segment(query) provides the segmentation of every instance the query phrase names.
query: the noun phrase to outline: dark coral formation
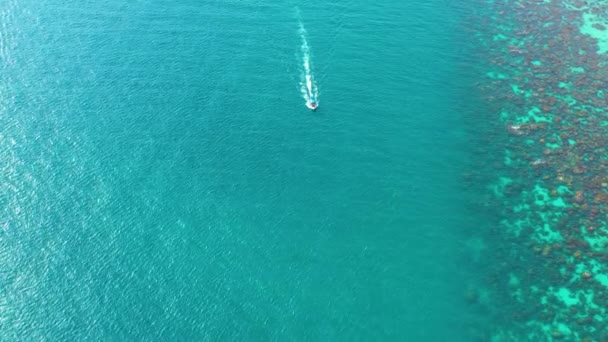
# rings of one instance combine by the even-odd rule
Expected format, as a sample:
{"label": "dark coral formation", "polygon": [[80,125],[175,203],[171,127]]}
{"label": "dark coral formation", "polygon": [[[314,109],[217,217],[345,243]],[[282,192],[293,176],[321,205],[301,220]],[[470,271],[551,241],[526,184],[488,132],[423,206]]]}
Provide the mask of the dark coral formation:
{"label": "dark coral formation", "polygon": [[[498,142],[507,141],[492,189],[501,214],[494,231],[504,248],[489,249],[490,257],[502,260],[487,273],[486,286],[503,316],[489,334],[497,341],[608,341],[608,52],[604,53],[604,45],[608,46],[608,2],[575,0],[496,0],[486,4],[498,15],[486,19],[480,45],[489,55],[491,67],[487,72],[487,80],[479,87],[494,117],[499,117],[503,125],[502,137],[495,137]],[[478,294],[467,296],[477,300]]]}

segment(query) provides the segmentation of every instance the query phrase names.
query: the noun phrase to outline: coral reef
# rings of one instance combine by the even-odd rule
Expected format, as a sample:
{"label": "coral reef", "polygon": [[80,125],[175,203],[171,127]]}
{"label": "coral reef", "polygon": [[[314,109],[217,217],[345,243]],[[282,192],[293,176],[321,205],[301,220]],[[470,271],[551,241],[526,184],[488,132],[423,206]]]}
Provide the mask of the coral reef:
{"label": "coral reef", "polygon": [[[498,1],[487,2],[497,16],[486,18],[484,33],[478,37],[491,65],[479,90],[503,125],[506,144],[503,163],[497,169],[497,177],[491,189],[501,209],[498,236],[508,249],[493,252],[504,261],[488,275],[488,286],[504,308],[503,324],[497,324],[493,332],[493,341],[608,341],[608,54],[608,2],[575,0],[536,0]],[[466,295],[473,303],[477,296],[472,292]]]}

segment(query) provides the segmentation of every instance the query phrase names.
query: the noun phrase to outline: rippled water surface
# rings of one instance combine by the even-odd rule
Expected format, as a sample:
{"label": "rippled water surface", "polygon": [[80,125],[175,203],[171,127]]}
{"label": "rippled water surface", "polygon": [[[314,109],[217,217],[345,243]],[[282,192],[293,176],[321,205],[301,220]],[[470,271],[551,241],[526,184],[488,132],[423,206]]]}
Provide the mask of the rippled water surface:
{"label": "rippled water surface", "polygon": [[[483,280],[489,261],[482,256],[491,243],[483,232],[498,218],[486,204],[492,199],[482,176],[491,154],[486,133],[494,127],[475,87],[482,77],[478,3],[463,1],[225,1],[106,1],[6,0],[0,6],[0,340],[77,340],[388,341],[470,341],[487,333],[493,316],[491,291]],[[309,108],[308,74],[320,106],[314,113]]]}

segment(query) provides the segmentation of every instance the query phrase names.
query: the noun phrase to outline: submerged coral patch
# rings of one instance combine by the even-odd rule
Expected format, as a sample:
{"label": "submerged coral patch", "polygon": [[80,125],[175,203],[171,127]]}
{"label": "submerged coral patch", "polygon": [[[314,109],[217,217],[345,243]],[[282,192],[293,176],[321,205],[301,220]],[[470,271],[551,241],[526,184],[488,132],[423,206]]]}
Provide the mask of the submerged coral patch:
{"label": "submerged coral patch", "polygon": [[491,297],[501,301],[504,318],[492,330],[492,341],[608,341],[608,195],[608,99],[608,2],[575,0],[505,0],[486,2],[495,15],[488,22],[479,44],[487,49],[489,66],[484,72],[487,83],[479,86],[496,121],[500,120],[507,145],[497,165],[489,191],[501,209],[497,221],[497,244],[508,244],[508,249],[497,248],[489,241],[484,253],[494,253],[504,259],[494,269],[487,286]]}

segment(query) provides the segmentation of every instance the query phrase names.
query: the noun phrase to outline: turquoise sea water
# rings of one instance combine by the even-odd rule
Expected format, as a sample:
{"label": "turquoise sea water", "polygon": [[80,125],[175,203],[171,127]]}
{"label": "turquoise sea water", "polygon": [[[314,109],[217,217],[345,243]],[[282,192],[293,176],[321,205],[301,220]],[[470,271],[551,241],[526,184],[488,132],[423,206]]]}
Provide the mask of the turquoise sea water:
{"label": "turquoise sea water", "polygon": [[[0,4],[0,170],[0,340],[84,340],[369,341],[470,341],[473,330],[483,328],[481,314],[472,309],[466,294],[480,275],[475,265],[485,244],[475,233],[485,220],[467,205],[476,193],[462,178],[482,157],[473,153],[475,98],[467,91],[476,69],[466,22],[475,4],[464,1],[233,1],[102,1],[8,0]],[[301,95],[302,55],[299,21],[306,27],[314,80],[319,90],[320,110],[310,111]]]}

